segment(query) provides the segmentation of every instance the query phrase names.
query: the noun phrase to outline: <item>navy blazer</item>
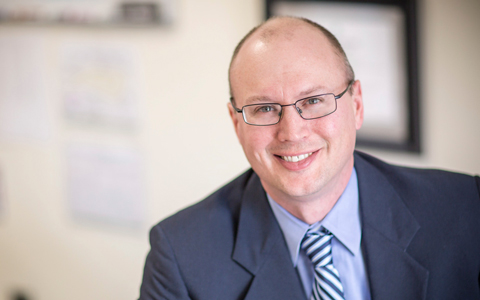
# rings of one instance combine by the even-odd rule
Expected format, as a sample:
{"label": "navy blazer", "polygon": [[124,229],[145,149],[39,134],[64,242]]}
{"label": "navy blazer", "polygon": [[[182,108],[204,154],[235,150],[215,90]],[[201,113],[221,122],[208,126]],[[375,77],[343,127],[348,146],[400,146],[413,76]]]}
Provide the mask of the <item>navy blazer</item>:
{"label": "navy blazer", "polygon": [[[423,170],[392,166],[360,152],[355,152],[355,167],[357,171],[362,229],[362,246],[372,299],[404,300],[417,299],[480,299],[480,178],[437,170]],[[229,300],[306,299],[299,277],[293,265],[281,230],[267,201],[265,192],[257,175],[250,170],[202,201],[166,219],[153,227],[150,234],[151,250],[147,256],[140,294],[140,300],[167,299]]]}

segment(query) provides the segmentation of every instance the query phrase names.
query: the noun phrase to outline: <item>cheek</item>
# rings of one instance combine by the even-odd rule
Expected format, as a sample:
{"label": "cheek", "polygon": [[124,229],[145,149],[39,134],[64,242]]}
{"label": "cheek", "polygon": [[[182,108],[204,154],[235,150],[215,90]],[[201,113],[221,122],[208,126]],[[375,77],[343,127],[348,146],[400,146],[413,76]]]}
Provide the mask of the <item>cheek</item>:
{"label": "cheek", "polygon": [[255,134],[251,134],[249,140],[249,145],[251,150],[257,155],[261,155],[265,152],[267,148],[269,143],[268,140],[267,135],[259,133]]}
{"label": "cheek", "polygon": [[356,124],[354,116],[349,112],[342,112],[338,111],[333,114],[324,118],[318,119],[316,126],[316,134],[322,138],[328,145],[333,146],[339,144],[344,146],[352,140],[354,140],[353,136],[355,135],[356,130],[355,128]]}
{"label": "cheek", "polygon": [[243,147],[247,155],[255,153],[255,156],[262,152],[267,148],[268,142],[268,135],[262,127],[255,127],[250,125],[246,125],[239,129],[239,140]]}
{"label": "cheek", "polygon": [[332,140],[338,135],[337,132],[341,132],[342,130],[340,127],[340,121],[337,116],[333,114],[326,117],[322,118],[316,120],[315,128],[315,132],[317,136],[321,137],[323,139],[328,143]]}

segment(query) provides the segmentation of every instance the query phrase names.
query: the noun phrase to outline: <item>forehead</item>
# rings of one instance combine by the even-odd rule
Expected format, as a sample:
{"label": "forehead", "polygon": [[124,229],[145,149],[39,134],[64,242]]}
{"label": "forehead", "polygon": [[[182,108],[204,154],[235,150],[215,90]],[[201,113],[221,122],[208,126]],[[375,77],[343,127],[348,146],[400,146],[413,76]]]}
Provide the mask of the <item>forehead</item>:
{"label": "forehead", "polygon": [[337,82],[344,80],[345,75],[344,66],[342,60],[328,40],[321,31],[310,25],[298,23],[302,21],[295,20],[295,24],[288,23],[270,24],[265,28],[261,28],[246,40],[233,62],[230,72],[230,81],[233,95],[238,102],[251,97],[275,98],[280,96],[284,98],[301,96],[309,90],[313,93],[330,92],[325,89],[336,87]]}

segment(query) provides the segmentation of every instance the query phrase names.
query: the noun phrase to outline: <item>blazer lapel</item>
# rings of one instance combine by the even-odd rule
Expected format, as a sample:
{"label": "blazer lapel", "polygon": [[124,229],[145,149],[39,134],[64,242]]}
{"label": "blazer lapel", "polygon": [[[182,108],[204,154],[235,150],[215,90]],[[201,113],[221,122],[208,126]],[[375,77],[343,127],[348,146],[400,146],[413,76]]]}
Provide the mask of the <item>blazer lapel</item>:
{"label": "blazer lapel", "polygon": [[372,299],[425,299],[429,272],[408,254],[407,248],[416,233],[421,228],[395,190],[382,173],[359,155],[355,155],[355,166],[358,176],[358,183],[362,224],[362,248],[367,271]]}
{"label": "blazer lapel", "polygon": [[232,258],[254,276],[246,295],[245,300],[282,299],[306,299],[299,278],[293,265],[281,230],[268,204],[264,190],[257,175],[254,172],[246,187],[242,200],[238,225],[237,235]]}

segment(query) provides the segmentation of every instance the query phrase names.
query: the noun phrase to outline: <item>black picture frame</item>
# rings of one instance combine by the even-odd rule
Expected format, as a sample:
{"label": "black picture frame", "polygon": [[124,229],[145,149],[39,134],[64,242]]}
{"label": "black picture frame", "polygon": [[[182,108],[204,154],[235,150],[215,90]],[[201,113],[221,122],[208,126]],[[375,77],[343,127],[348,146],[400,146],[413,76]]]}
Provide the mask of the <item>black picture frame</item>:
{"label": "black picture frame", "polygon": [[[406,127],[404,137],[400,140],[393,141],[380,137],[374,135],[370,136],[363,136],[359,135],[357,138],[357,146],[371,148],[383,149],[408,152],[417,153],[421,153],[419,86],[418,47],[417,36],[417,13],[416,0],[265,0],[265,18],[267,19],[274,16],[274,6],[281,2],[287,2],[290,4],[296,4],[317,2],[320,3],[332,3],[346,5],[369,5],[392,6],[400,9],[404,20],[403,24],[404,28],[403,47],[402,51],[405,55],[405,96],[404,103],[406,111],[404,123]],[[338,18],[338,22],[343,21]]]}

